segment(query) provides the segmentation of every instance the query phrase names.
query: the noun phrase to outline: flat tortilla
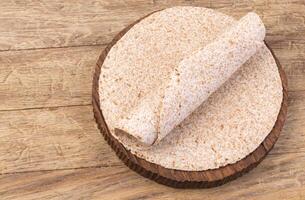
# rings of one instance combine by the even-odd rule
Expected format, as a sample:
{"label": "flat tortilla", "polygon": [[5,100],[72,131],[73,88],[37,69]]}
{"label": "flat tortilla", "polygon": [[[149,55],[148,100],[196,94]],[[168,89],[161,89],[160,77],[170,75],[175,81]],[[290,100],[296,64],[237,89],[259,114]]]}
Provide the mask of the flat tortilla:
{"label": "flat tortilla", "polygon": [[134,26],[111,49],[102,67],[99,86],[101,108],[110,131],[125,147],[138,156],[167,168],[186,170],[201,170],[217,168],[237,161],[245,157],[257,147],[271,130],[277,117],[282,99],[282,87],[276,64],[269,50],[264,46],[249,60],[224,84],[180,124],[173,129],[166,137],[157,144],[150,147],[143,146],[132,139],[118,136],[114,134],[114,129],[122,119],[150,93],[170,78],[171,73],[183,58],[190,56],[212,42],[229,28],[236,23],[232,18],[209,9],[189,7],[175,7],[153,14]]}

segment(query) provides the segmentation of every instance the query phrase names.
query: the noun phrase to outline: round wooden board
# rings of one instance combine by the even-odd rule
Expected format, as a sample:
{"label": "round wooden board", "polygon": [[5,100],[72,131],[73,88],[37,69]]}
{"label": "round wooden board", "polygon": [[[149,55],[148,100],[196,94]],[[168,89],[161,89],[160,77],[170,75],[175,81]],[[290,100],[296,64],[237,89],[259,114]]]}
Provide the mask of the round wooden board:
{"label": "round wooden board", "polygon": [[277,140],[279,136],[285,121],[287,113],[287,102],[288,98],[287,87],[287,80],[284,72],[278,60],[270,48],[268,47],[272,53],[276,61],[282,82],[283,90],[283,99],[278,117],[272,130],[265,139],[258,147],[258,148],[243,159],[233,164],[229,164],[223,167],[215,169],[200,171],[185,171],[165,168],[159,165],[150,162],[138,157],[125,148],[120,142],[111,135],[106,124],[100,108],[99,95],[99,81],[100,73],[103,62],[112,46],[135,24],[152,13],[138,20],[124,29],[118,34],[114,38],[110,44],[106,47],[100,56],[96,66],[93,81],[93,110],[96,121],[101,132],[105,139],[115,152],[120,159],[131,169],[145,177],[165,185],[178,188],[207,188],[221,185],[240,176],[249,171],[258,165],[272,148]]}

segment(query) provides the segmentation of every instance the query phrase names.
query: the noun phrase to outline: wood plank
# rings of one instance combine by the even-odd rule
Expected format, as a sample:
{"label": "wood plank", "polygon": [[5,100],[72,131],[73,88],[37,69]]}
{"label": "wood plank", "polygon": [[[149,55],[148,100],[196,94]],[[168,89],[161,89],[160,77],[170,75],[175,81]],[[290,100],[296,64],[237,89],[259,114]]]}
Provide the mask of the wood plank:
{"label": "wood plank", "polygon": [[[68,107],[11,111],[0,111],[0,173],[8,173],[32,171],[89,167],[96,166],[113,166],[120,165],[121,163],[99,133],[94,120],[91,106],[79,106],[75,107]],[[305,91],[303,92],[290,92],[289,95],[288,119],[279,140],[270,154],[278,154],[283,155],[288,153],[305,152],[305,114]]]}
{"label": "wood plank", "polygon": [[0,173],[6,173],[26,171],[56,169],[83,167],[117,165],[119,161],[103,139],[96,127],[92,112],[91,106],[80,106],[78,107],[69,107],[45,109],[23,110],[4,112],[0,112]]}
{"label": "wood plank", "polygon": [[95,46],[93,47],[61,48],[38,50],[16,51],[0,52],[0,100],[1,98],[0,110],[5,110],[31,108],[76,105],[86,105],[91,103],[91,89],[93,70],[99,55],[105,46]]}
{"label": "wood plank", "polygon": [[304,41],[303,34],[305,30],[304,21],[304,14],[305,8],[304,1],[299,0],[297,1],[272,0],[267,2],[263,0],[251,1],[219,0],[221,1],[180,0],[176,1],[172,0],[163,1],[159,0],[134,0],[130,1],[110,0],[99,1],[95,0],[82,0],[68,1],[60,0],[52,1],[48,0],[40,1],[32,0],[20,1],[2,0],[0,3],[0,50],[26,49],[71,46],[104,44],[109,43],[113,36],[117,34],[122,28],[137,19],[152,11],[176,5],[189,5],[210,7],[231,15],[238,17],[250,11],[254,11],[261,15],[267,27],[268,33],[267,39],[276,43],[283,40],[290,41]]}
{"label": "wood plank", "polygon": [[152,1],[146,0],[130,0],[132,1],[108,0],[101,1],[93,0],[76,0],[72,1],[56,0],[57,1],[49,0],[40,1],[32,0],[20,1],[2,0],[0,3],[0,50],[25,49],[55,47],[70,46],[89,45],[104,44],[109,42],[114,34],[131,22],[153,10]]}
{"label": "wood plank", "polygon": [[[0,98],[2,101],[0,105],[0,110],[9,110],[31,108],[51,107],[75,105],[87,105],[91,103],[91,88],[93,71],[98,57],[105,46],[98,46],[86,47],[77,47],[48,49],[0,52]],[[289,84],[289,91],[296,91],[305,90],[305,59],[301,56],[305,55],[305,42],[303,51],[300,46],[293,47],[288,51],[276,48],[275,52],[287,74]]]}
{"label": "wood plank", "polygon": [[47,172],[37,172],[10,174],[0,176],[0,196],[5,199],[107,199],[200,199],[204,198],[209,199],[225,200],[234,199],[254,199],[258,200],[273,199],[298,200],[305,198],[305,157],[304,153],[292,153],[294,154],[276,155],[269,155],[256,169],[236,180],[220,187],[209,189],[195,189],[183,190],[170,188],[156,183],[140,176],[122,165],[110,167],[49,171]]}

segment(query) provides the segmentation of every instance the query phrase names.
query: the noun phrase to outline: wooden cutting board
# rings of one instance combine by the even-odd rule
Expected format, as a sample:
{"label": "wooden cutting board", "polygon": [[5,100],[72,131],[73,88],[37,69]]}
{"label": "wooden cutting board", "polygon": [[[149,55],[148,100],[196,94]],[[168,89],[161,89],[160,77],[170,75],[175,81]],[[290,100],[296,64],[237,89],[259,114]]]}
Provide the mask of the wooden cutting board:
{"label": "wooden cutting board", "polygon": [[[223,1],[175,0],[85,0],[67,1],[63,0],[25,1],[1,0],[0,5],[0,132],[0,199],[8,200],[47,199],[161,199],[200,199],[204,198],[213,200],[252,199],[259,200],[274,199],[297,200],[305,199],[305,71],[305,23],[305,6],[303,0],[288,1],[284,0],[269,0],[243,1],[229,0]],[[208,7],[238,18],[250,11],[255,11],[261,16],[267,28],[266,40],[280,61],[287,75],[289,86],[288,117],[280,137],[272,151],[268,155],[254,170],[238,179],[216,188],[193,190],[179,190],[164,186],[142,177],[125,166],[105,141],[96,126],[92,112],[92,77],[97,59],[103,49],[122,28],[150,12],[176,5],[188,5]]]}
{"label": "wooden cutting board", "polygon": [[130,168],[143,176],[165,185],[178,188],[191,188],[212,187],[221,185],[231,180],[233,180],[257,166],[272,148],[276,142],[284,125],[287,113],[287,103],[288,99],[287,84],[287,78],[278,60],[275,56],[272,50],[268,47],[272,53],[274,58],[276,61],[282,82],[283,90],[283,99],[278,117],[272,130],[261,144],[251,153],[246,157],[233,164],[230,164],[216,169],[200,171],[189,171],[169,169],[141,158],[132,153],[128,150],[116,139],[112,136],[108,129],[100,108],[99,87],[99,80],[104,61],[108,53],[116,42],[122,38],[126,32],[136,24],[146,17],[155,12],[153,12],[148,15],[136,21],[128,26],[116,35],[112,41],[104,50],[99,57],[95,70],[93,81],[93,88],[92,92],[94,116],[101,132],[105,139],[115,152],[118,157]]}

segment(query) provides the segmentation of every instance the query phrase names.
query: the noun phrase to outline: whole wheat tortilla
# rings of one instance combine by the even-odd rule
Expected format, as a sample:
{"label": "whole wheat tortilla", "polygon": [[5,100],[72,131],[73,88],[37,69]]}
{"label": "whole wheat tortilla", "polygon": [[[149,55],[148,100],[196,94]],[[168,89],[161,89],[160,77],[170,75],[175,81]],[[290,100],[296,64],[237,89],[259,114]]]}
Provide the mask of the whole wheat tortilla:
{"label": "whole wheat tortilla", "polygon": [[179,125],[174,128],[166,137],[157,144],[150,147],[144,147],[131,138],[120,137],[114,134],[114,129],[123,118],[150,93],[168,80],[173,70],[183,58],[188,57],[209,44],[233,25],[236,24],[235,19],[209,9],[190,7],[175,7],[153,14],[146,18],[129,30],[111,49],[102,67],[99,85],[101,109],[111,133],[128,149],[133,153],[142,158],[167,168],[186,170],[203,170],[217,168],[237,161],[245,157],[257,147],[271,130],[277,117],[282,99],[282,87],[276,64],[269,50],[264,46],[249,60],[226,82],[218,89]]}
{"label": "whole wheat tortilla", "polygon": [[182,59],[170,74],[169,80],[145,96],[137,106],[120,121],[118,128],[125,133],[129,134],[147,145],[151,145],[165,137],[174,127],[178,125],[211,95],[215,91],[241,66],[262,47],[265,35],[265,28],[258,15],[250,12],[216,39],[198,51],[187,57]]}

